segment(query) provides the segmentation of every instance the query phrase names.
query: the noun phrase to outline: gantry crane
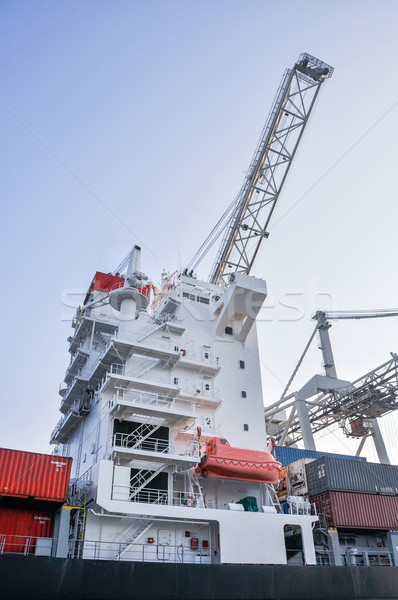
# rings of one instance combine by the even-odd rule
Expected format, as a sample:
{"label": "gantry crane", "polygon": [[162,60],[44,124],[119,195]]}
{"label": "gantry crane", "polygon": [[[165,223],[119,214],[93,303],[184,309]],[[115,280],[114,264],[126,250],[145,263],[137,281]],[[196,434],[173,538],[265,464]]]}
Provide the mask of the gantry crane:
{"label": "gantry crane", "polygon": [[187,270],[196,267],[214,243],[223,235],[223,239],[210,275],[210,282],[216,284],[227,279],[234,271],[249,274],[263,239],[269,237],[268,226],[285,180],[313,107],[323,82],[333,74],[333,67],[306,53],[302,53],[293,68],[285,71],[272,108],[247,172],[242,188],[235,199],[189,264]]}
{"label": "gantry crane", "polygon": [[[306,449],[315,449],[313,434],[338,423],[346,435],[361,439],[357,452],[359,456],[367,437],[372,436],[380,462],[389,464],[389,459],[381,433],[377,418],[398,409],[398,355],[391,352],[391,359],[355,381],[351,382],[338,379],[329,334],[330,320],[351,319],[366,319],[398,316],[398,310],[392,309],[367,311],[317,311],[312,318],[316,321],[316,326],[294,372],[279,401],[264,409],[269,432],[277,439],[279,444],[291,444],[302,440]],[[319,345],[323,358],[324,375],[315,375],[304,386],[294,393],[286,394],[316,333],[319,337]]]}

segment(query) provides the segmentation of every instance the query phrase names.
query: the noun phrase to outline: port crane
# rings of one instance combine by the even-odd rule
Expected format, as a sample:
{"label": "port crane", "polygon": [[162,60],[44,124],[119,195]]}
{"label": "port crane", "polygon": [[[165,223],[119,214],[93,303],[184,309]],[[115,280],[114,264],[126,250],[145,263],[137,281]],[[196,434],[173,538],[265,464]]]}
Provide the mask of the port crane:
{"label": "port crane", "polygon": [[[361,439],[356,455],[360,454],[367,438],[372,436],[380,462],[389,464],[389,459],[377,419],[397,409],[398,405],[398,355],[391,352],[391,359],[353,382],[346,381],[338,378],[329,335],[332,320],[366,319],[375,318],[398,317],[398,309],[385,309],[366,311],[317,311],[312,317],[316,322],[316,326],[292,376],[282,395],[281,399],[265,409],[265,413],[268,429],[281,445],[295,443],[302,440],[306,449],[315,449],[313,434],[336,423],[341,427],[347,436]],[[287,392],[316,333],[319,340],[318,348],[322,351],[324,375],[316,375],[297,391],[287,395]]]}

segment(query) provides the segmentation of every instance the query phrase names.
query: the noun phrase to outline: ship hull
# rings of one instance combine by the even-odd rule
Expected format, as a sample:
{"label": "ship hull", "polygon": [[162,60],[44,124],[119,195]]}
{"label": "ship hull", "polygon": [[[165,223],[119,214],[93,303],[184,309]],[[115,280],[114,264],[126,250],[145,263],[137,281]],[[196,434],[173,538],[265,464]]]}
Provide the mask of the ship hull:
{"label": "ship hull", "polygon": [[398,595],[398,569],[379,567],[270,566],[260,565],[194,565],[101,561],[14,556],[0,556],[0,578],[2,582],[2,597],[12,600],[27,598],[31,600],[118,600],[202,600],[306,600],[338,600],[357,598],[365,600],[382,599],[396,599]]}

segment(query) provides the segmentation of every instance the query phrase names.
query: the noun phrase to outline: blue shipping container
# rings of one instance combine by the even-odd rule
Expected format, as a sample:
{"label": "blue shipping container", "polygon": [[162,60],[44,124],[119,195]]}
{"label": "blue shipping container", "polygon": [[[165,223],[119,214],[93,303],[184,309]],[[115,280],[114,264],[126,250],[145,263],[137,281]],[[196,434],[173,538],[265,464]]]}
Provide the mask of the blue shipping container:
{"label": "blue shipping container", "polygon": [[281,463],[283,467],[303,458],[309,458],[318,459],[325,456],[342,459],[346,459],[358,461],[366,461],[366,458],[362,457],[353,456],[309,450],[306,450],[292,447],[280,446],[275,446],[273,453],[274,453],[276,459]]}

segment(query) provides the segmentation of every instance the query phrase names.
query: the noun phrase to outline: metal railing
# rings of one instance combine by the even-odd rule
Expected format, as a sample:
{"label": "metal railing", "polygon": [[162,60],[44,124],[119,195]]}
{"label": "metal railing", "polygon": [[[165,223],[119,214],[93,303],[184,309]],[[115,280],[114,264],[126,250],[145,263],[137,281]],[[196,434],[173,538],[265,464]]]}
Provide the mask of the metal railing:
{"label": "metal railing", "polygon": [[[149,542],[142,544],[137,543],[113,542],[94,540],[69,540],[68,547],[68,558],[122,561],[151,562],[164,562],[189,564],[209,564],[213,562],[219,562],[217,553],[213,551],[211,547],[201,547],[193,548],[187,545],[177,545],[157,544],[149,538]],[[35,536],[25,536],[10,534],[0,534],[0,555],[13,554],[55,557],[59,538],[51,538]],[[382,551],[359,552],[355,554],[355,562],[345,555],[342,556],[344,566],[394,566],[392,553],[386,549]],[[292,564],[304,564],[304,557],[302,551],[291,549],[286,550],[288,562]],[[335,564],[332,553],[325,551],[317,555],[317,565],[328,566]]]}
{"label": "metal railing", "polygon": [[[109,371],[110,374],[119,375],[133,378],[137,379],[141,379],[138,369],[137,372],[133,369],[126,368],[126,365],[122,365],[117,363],[113,363],[110,368]],[[170,376],[166,377],[152,373],[148,379],[149,383],[150,382],[158,383],[166,385],[170,385]],[[143,376],[142,379],[146,379]]]}
{"label": "metal railing", "polygon": [[113,446],[128,448],[153,452],[166,453],[170,452],[170,442],[167,440],[156,438],[147,438],[140,441],[132,434],[116,433],[113,437]]}
{"label": "metal railing", "polygon": [[[149,406],[155,408],[166,409],[172,411],[175,409],[175,400],[172,398],[167,398],[161,395],[153,393],[147,393],[133,390],[131,391],[117,390],[115,394],[111,398],[108,403],[109,409],[112,409],[118,402],[122,402],[133,405]],[[194,412],[194,406],[191,405],[184,409],[185,411]]]}
{"label": "metal railing", "polygon": [[[386,549],[383,551],[360,551],[351,555],[341,554],[342,565],[347,566],[394,566],[393,556],[391,552]],[[316,564],[322,566],[335,566],[336,564],[333,552],[325,550],[321,552],[316,552]]]}
{"label": "metal railing", "polygon": [[175,491],[170,493],[166,490],[153,489],[146,487],[134,494],[134,487],[118,484],[113,484],[112,489],[112,498],[116,497],[125,496],[127,498],[132,497],[134,502],[175,506],[191,507],[193,508],[197,507],[206,508],[203,504],[200,494],[191,492],[185,492]]}
{"label": "metal railing", "polygon": [[190,564],[209,564],[213,561],[216,562],[215,555],[210,548],[203,548],[199,547],[194,549],[186,545],[173,545],[150,543],[142,544],[136,543],[132,543],[126,546],[126,542],[122,543],[84,540],[86,541],[75,540],[70,542],[69,554],[75,558],[80,558],[96,560],[103,560],[149,562],[154,562]]}
{"label": "metal railing", "polygon": [[49,556],[54,556],[57,542],[57,538],[51,538],[35,536],[25,536],[10,534],[0,534],[0,555],[9,553],[26,555]]}

